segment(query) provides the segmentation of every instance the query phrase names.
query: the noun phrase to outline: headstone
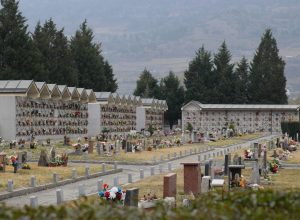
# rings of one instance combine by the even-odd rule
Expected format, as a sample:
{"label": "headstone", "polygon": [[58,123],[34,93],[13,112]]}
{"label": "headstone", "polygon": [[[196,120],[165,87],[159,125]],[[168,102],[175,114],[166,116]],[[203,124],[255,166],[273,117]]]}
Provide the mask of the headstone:
{"label": "headstone", "polygon": [[53,173],[53,182],[55,185],[58,181],[58,174],[57,173]]}
{"label": "headstone", "polygon": [[77,171],[74,167],[72,170],[72,179],[76,179],[77,177]]}
{"label": "headstone", "polygon": [[[262,143],[258,144],[258,158],[262,157],[261,156],[262,148],[262,144],[260,144]],[[267,143],[267,147],[271,147],[268,145]]]}
{"label": "headstone", "polygon": [[229,191],[231,187],[232,187],[236,180],[236,176],[242,177],[241,176],[241,170],[244,169],[245,169],[245,165],[229,165],[229,170],[228,181],[228,185]]}
{"label": "headstone", "polygon": [[63,193],[62,189],[57,189],[56,192],[57,203],[58,205],[63,203],[64,202]]}
{"label": "headstone", "polygon": [[50,159],[51,161],[55,161],[56,153],[54,146],[53,145],[50,151]]}
{"label": "headstone", "polygon": [[87,166],[85,168],[85,176],[88,177],[90,176],[90,168],[91,167]]}
{"label": "headstone", "polygon": [[130,206],[137,207],[138,205],[138,201],[139,195],[138,197],[139,191],[139,189],[137,188],[131,188],[133,189],[128,189],[126,190],[126,194],[124,204],[124,206]]}
{"label": "headstone", "polygon": [[168,162],[168,171],[171,171],[172,169],[172,163],[170,162]]}
{"label": "headstone", "polygon": [[31,187],[36,187],[36,177],[35,176],[31,176],[31,185],[30,183]]}
{"label": "headstone", "polygon": [[102,163],[102,172],[106,172],[106,164],[104,163]]}
{"label": "headstone", "polygon": [[239,163],[238,155],[236,153],[233,158],[233,163],[231,164],[235,165],[238,165]]}
{"label": "headstone", "polygon": [[209,192],[210,188],[211,177],[209,176],[205,176],[202,178],[201,187],[201,193],[205,193]]}
{"label": "headstone", "polygon": [[201,168],[200,163],[195,163],[189,162],[191,163],[182,163],[184,166],[184,193],[187,194],[194,193],[192,194],[196,196],[201,193]]}
{"label": "headstone", "polygon": [[267,170],[267,152],[268,151],[264,150],[263,155],[263,169],[266,170]]}
{"label": "headstone", "polygon": [[238,165],[242,165],[242,157],[240,155],[238,158]]}
{"label": "headstone", "polygon": [[205,164],[205,174],[203,175],[207,176],[210,176],[210,166],[209,161],[206,161]]}
{"label": "headstone", "polygon": [[115,160],[114,164],[114,168],[116,171],[117,167],[117,162]]}
{"label": "headstone", "polygon": [[96,147],[96,148],[98,155],[101,155],[101,149],[102,147],[100,142],[97,142]]}
{"label": "headstone", "polygon": [[128,183],[132,183],[133,182],[132,175],[130,172],[128,175]]}
{"label": "headstone", "polygon": [[142,169],[140,169],[140,179],[144,179],[144,170]]}
{"label": "headstone", "polygon": [[115,177],[114,180],[114,186],[118,187],[119,185],[119,177]]}
{"label": "headstone", "polygon": [[102,189],[103,183],[103,179],[99,179],[98,181],[97,179],[97,189],[99,193]]}
{"label": "headstone", "polygon": [[258,161],[256,160],[254,161],[252,161],[252,171],[250,179],[250,183],[254,184],[258,184],[259,186],[260,182],[260,178],[259,169]]}
{"label": "headstone", "polygon": [[187,199],[183,199],[183,202],[182,203],[183,207],[189,207],[190,203],[191,202]]}
{"label": "headstone", "polygon": [[154,175],[155,171],[155,167],[153,166],[151,167],[150,168],[150,176],[154,176],[155,174]]}
{"label": "headstone", "polygon": [[30,207],[35,208],[39,207],[38,206],[38,200],[36,196],[31,196],[30,199]]}
{"label": "headstone", "polygon": [[168,197],[164,198],[164,203],[170,208],[174,208],[176,205],[176,201],[175,197]]}
{"label": "headstone", "polygon": [[42,148],[40,155],[38,163],[38,166],[47,167],[49,163],[48,157],[46,151],[43,149]]}
{"label": "headstone", "polygon": [[173,155],[175,155],[172,157],[177,158],[177,153],[175,151]]}
{"label": "headstone", "polygon": [[7,187],[7,191],[9,192],[13,192],[14,187],[13,180],[8,180]]}
{"label": "headstone", "polygon": [[78,193],[79,197],[86,196],[85,188],[83,184],[79,184],[78,189]]}
{"label": "headstone", "polygon": [[254,143],[254,159],[257,159],[258,157],[258,143]]}
{"label": "headstone", "polygon": [[175,173],[170,173],[164,176],[163,195],[163,198],[168,197],[176,197],[177,190],[176,192],[177,186],[177,174]]}
{"label": "headstone", "polygon": [[159,164],[159,170],[160,174],[163,173],[163,165],[161,164]]}

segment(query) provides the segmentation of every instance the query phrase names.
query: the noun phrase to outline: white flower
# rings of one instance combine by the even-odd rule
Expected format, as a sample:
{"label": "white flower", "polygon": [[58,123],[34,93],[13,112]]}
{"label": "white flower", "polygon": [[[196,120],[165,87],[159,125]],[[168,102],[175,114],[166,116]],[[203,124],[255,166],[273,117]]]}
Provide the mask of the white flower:
{"label": "white flower", "polygon": [[111,199],[115,199],[116,197],[116,193],[112,192],[113,191],[110,191],[110,195],[109,198]]}

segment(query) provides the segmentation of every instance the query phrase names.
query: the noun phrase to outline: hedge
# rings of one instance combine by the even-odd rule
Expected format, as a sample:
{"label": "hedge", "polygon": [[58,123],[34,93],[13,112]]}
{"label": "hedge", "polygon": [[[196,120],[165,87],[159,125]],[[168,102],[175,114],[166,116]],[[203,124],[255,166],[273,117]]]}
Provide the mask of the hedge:
{"label": "hedge", "polygon": [[160,203],[154,211],[146,211],[135,208],[131,208],[115,207],[110,205],[106,205],[99,201],[87,201],[76,202],[63,206],[54,206],[31,208],[27,206],[21,209],[8,207],[4,205],[0,205],[0,219],[37,219],[41,220],[68,219],[76,219],[80,220],[91,219],[132,219],[168,219],[172,220],[191,219],[218,219],[222,220],[231,219],[245,220],[252,219],[287,219],[291,220],[296,219],[300,219],[300,192],[284,192],[262,191],[248,191],[244,192],[232,192],[224,195],[212,193],[201,197],[191,203],[190,207],[179,207],[171,209]]}

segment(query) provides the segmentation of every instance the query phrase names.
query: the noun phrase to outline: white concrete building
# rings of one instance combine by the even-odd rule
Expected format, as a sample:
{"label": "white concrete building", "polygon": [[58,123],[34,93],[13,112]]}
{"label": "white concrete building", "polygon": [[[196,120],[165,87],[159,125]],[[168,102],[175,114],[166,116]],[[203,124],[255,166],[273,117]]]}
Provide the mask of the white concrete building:
{"label": "white concrete building", "polygon": [[35,82],[31,80],[10,80],[6,81],[0,81],[0,136],[7,140],[18,139],[29,139],[32,134],[37,139],[48,139],[46,138],[56,139],[63,138],[64,134],[70,137],[87,136],[88,114],[88,102],[95,102],[95,96],[92,90],[86,90],[82,88],[78,89],[74,87],[68,87],[64,85],[48,84],[44,82]]}
{"label": "white concrete building", "polygon": [[192,126],[194,131],[197,131],[202,133],[214,131],[220,131],[225,128],[228,128],[231,123],[236,130],[243,132],[244,131],[254,131],[277,132],[281,132],[281,122],[286,121],[299,121],[299,105],[266,105],[256,104],[258,105],[250,104],[203,104],[197,101],[191,101],[182,107],[182,129],[185,131],[189,122]]}
{"label": "white concrete building", "polygon": [[165,100],[159,100],[151,98],[146,98],[148,99],[141,99],[142,105],[138,107],[137,107],[136,111],[137,115],[136,119],[137,123],[137,131],[146,130],[149,128],[150,124],[152,125],[154,129],[162,130],[164,127],[164,113],[168,108],[167,104]]}
{"label": "white concrete building", "polygon": [[163,113],[167,108],[166,102],[164,101],[153,99],[141,99],[140,97],[129,95],[120,95],[116,93],[104,92],[95,92],[97,103],[89,103],[89,121],[88,126],[89,136],[94,136],[98,135],[104,131],[106,131],[113,135],[118,134],[127,134],[131,131],[140,131],[143,129],[148,129],[151,122],[155,129],[163,129]]}

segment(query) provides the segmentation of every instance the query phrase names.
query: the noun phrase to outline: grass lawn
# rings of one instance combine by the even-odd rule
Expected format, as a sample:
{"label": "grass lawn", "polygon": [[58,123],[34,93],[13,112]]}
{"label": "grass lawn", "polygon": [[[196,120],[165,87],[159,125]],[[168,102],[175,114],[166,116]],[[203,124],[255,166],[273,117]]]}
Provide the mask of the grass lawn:
{"label": "grass lawn", "polygon": [[[162,154],[166,159],[168,154],[172,157],[175,152],[179,155],[180,151],[184,152],[185,150],[190,151],[190,149],[203,148],[208,146],[215,147],[221,147],[234,144],[238,144],[243,142],[249,139],[257,138],[262,134],[248,134],[242,136],[230,138],[231,139],[220,140],[213,142],[202,143],[186,144],[179,147],[163,148],[150,151],[145,151],[137,153],[125,153],[122,151],[117,155],[108,156],[98,155],[94,146],[94,153],[87,156],[88,160],[111,161],[137,162],[153,161],[154,155],[158,161]],[[26,145],[24,150],[25,150],[31,155],[31,159],[38,160],[40,153],[41,149],[47,149],[49,155],[49,153],[51,148],[46,146],[39,145],[36,149],[30,149],[28,145]],[[74,148],[71,146],[63,146],[63,141],[55,143],[56,154],[58,154],[74,152]],[[84,160],[85,157],[81,155],[69,155],[69,160]],[[10,149],[6,148],[2,150],[4,150],[7,155],[12,155],[19,151],[18,149]]]}
{"label": "grass lawn", "polygon": [[[57,172],[59,181],[67,179],[71,179],[72,175],[72,169],[75,168],[78,176],[85,176],[85,166],[81,166],[77,164],[68,165],[67,167],[41,167],[37,166],[37,163],[29,163],[31,170],[20,169],[17,173],[13,173],[13,167],[7,164],[5,173],[0,173],[0,191],[7,191],[7,182],[9,179],[13,180],[15,189],[19,188],[30,187],[30,179],[33,174],[36,177],[37,185],[42,185],[48,183],[52,183],[53,178],[52,174]],[[102,172],[102,165],[89,164],[91,174],[93,173]],[[106,170],[112,169],[112,166],[106,166]]]}

